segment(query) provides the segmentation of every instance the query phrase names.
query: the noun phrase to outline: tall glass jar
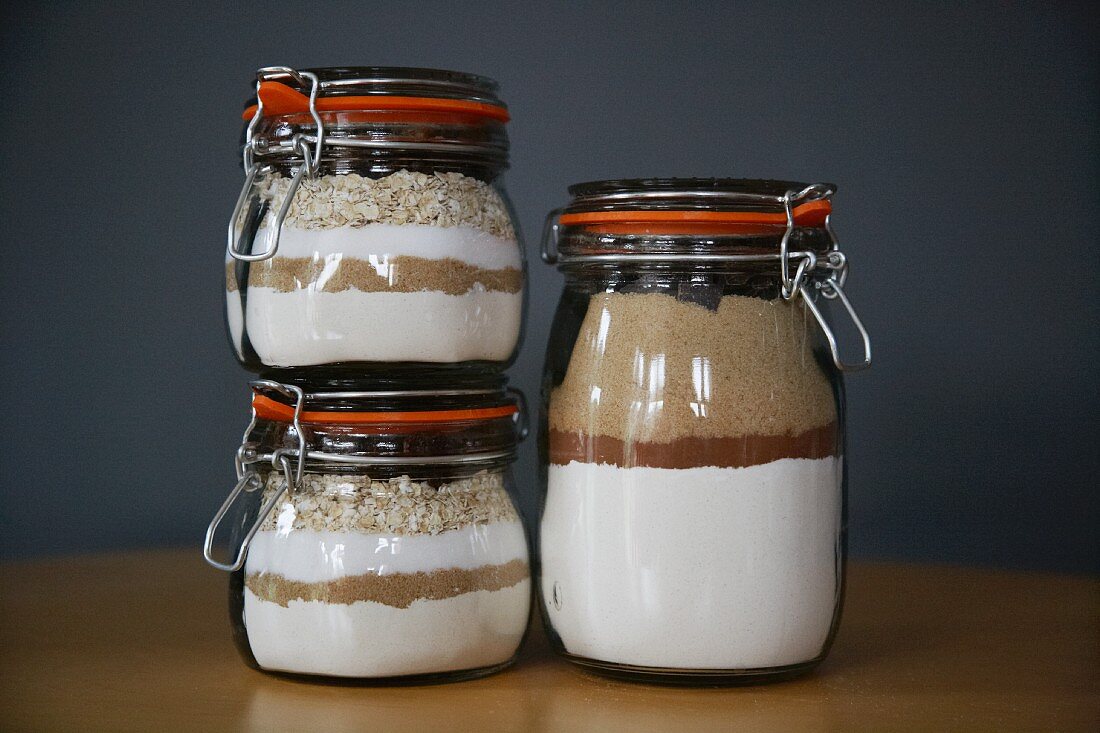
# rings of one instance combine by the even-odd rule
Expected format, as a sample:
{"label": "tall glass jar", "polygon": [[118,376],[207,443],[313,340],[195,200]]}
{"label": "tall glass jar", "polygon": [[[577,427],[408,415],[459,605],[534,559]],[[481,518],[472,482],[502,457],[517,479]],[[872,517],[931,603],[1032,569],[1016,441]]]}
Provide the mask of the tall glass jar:
{"label": "tall glass jar", "polygon": [[516,223],[500,179],[508,161],[507,110],[492,80],[468,74],[427,69],[366,67],[300,70],[272,66],[257,72],[257,102],[245,109],[244,160],[246,180],[229,226],[225,276],[228,332],[241,364],[272,379],[295,382],[305,368],[314,384],[325,375],[336,381],[423,369],[482,372],[507,366],[514,357],[521,336],[525,266]]}
{"label": "tall glass jar", "polygon": [[571,186],[572,202],[549,218],[543,256],[558,263],[567,280],[551,333],[544,374],[540,444],[545,492],[540,525],[540,591],[546,627],[556,650],[574,662],[614,675],[678,682],[721,683],[775,678],[808,670],[825,656],[837,626],[841,605],[846,546],[843,393],[836,344],[821,305],[835,299],[853,314],[841,287],[847,267],[828,225],[832,186],[773,181],[668,179],[601,182]]}
{"label": "tall glass jar", "polygon": [[[304,393],[298,387],[262,380],[254,383],[253,418],[237,456],[239,482],[208,530],[205,554],[214,566],[231,571],[230,610],[236,643],[247,664],[268,671],[380,682],[463,679],[493,672],[511,663],[527,627],[531,589],[524,527],[509,495],[520,413],[516,395],[499,389],[455,389],[430,392]],[[230,560],[214,558],[216,539],[228,535]]]}

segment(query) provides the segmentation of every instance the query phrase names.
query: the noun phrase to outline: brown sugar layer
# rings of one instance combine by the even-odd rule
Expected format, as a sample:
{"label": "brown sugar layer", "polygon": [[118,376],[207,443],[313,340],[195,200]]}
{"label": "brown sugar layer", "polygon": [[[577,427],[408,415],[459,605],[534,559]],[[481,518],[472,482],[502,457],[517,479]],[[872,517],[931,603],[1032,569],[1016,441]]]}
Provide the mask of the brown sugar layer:
{"label": "brown sugar layer", "polygon": [[550,395],[549,428],[560,433],[605,436],[636,444],[669,443],[681,438],[704,439],[750,436],[794,436],[837,423],[837,413],[833,387],[812,353],[817,326],[803,304],[739,296],[723,296],[712,309],[665,294],[598,293],[591,298],[562,382]]}
{"label": "brown sugar layer", "polygon": [[786,436],[752,435],[703,439],[691,437],[675,439],[667,443],[641,442],[627,443],[619,438],[553,430],[549,432],[550,463],[564,465],[573,462],[608,464],[623,467],[645,467],[679,469],[699,467],[738,468],[764,464],[785,458],[819,459],[837,454],[837,431],[835,422],[796,435]]}
{"label": "brown sugar layer", "polygon": [[[452,295],[462,295],[479,286],[487,291],[517,293],[523,288],[523,272],[517,268],[483,269],[453,258],[433,259],[402,255],[390,258],[384,256],[379,263],[345,256],[333,261],[307,257],[277,257],[253,264],[250,268],[248,281],[249,287],[268,287],[280,292],[290,292],[311,287],[323,292],[333,293],[353,289],[365,292],[402,292],[439,291]],[[230,292],[238,288],[234,262],[226,263],[226,287]]]}
{"label": "brown sugar layer", "polygon": [[371,601],[398,608],[407,608],[416,600],[441,600],[480,590],[495,591],[514,586],[529,577],[529,569],[525,560],[515,559],[504,564],[483,566],[471,569],[450,568],[428,572],[398,573],[380,575],[371,573],[344,577],[332,581],[310,582],[291,580],[279,574],[255,573],[248,575],[245,582],[248,589],[260,599],[286,607],[290,601],[317,601],[333,604],[350,604],[360,601]]}

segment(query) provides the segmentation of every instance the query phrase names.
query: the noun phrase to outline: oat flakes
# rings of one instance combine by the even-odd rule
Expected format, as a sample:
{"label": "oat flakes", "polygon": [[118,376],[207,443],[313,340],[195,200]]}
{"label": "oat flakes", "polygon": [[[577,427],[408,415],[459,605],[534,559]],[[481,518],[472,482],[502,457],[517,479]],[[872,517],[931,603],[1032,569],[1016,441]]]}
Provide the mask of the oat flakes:
{"label": "oat flakes", "polygon": [[[326,229],[344,226],[361,227],[370,224],[415,224],[445,227],[472,227],[506,239],[515,239],[515,233],[504,201],[492,185],[457,172],[436,172],[431,174],[401,170],[380,178],[371,178],[354,173],[321,176],[314,179],[304,178],[287,213],[285,225],[303,229]],[[271,199],[273,209],[281,203],[289,186],[289,178],[277,176],[271,179],[263,195]],[[273,215],[269,210],[265,224],[269,226]]]}

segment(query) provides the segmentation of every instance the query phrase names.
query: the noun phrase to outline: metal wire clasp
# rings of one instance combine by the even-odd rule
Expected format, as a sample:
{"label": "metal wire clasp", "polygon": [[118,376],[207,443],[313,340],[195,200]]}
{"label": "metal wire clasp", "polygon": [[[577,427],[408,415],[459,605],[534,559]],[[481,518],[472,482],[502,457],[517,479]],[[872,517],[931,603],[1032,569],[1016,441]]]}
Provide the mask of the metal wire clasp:
{"label": "metal wire clasp", "polygon": [[[858,371],[869,367],[872,361],[871,344],[869,334],[842,288],[848,273],[848,260],[839,248],[839,243],[831,224],[831,214],[826,215],[824,226],[830,241],[830,253],[823,261],[810,252],[808,257],[800,257],[794,276],[790,275],[790,264],[789,241],[796,228],[793,215],[793,202],[830,190],[822,184],[813,184],[800,191],[788,191],[783,198],[786,217],[786,229],[780,243],[781,296],[789,301],[800,295],[824,334],[835,366],[842,371]],[[811,281],[813,288],[828,300],[839,299],[860,334],[863,350],[863,360],[858,362],[844,362],[840,354],[838,342],[823,313],[815,301],[814,293],[810,291],[809,274],[819,267],[832,272],[827,279]]]}
{"label": "metal wire clasp", "polygon": [[540,241],[541,258],[546,264],[553,265],[558,262],[558,252],[557,248],[560,231],[560,218],[565,208],[557,208],[550,211],[546,217]]}
{"label": "metal wire clasp", "polygon": [[[258,70],[256,83],[257,99],[256,110],[246,129],[243,157],[246,176],[241,192],[237,200],[228,226],[227,247],[229,254],[235,259],[248,262],[262,261],[273,257],[277,252],[283,223],[299,188],[303,175],[316,176],[325,139],[324,124],[315,104],[322,84],[316,74],[284,67],[266,67]],[[254,157],[267,151],[261,147],[254,134],[263,115],[263,100],[260,92],[262,83],[273,79],[288,76],[303,87],[310,86],[309,110],[316,128],[316,134],[312,137],[314,144],[311,150],[306,136],[299,133],[292,137],[288,145],[281,145],[273,149],[282,152],[297,152],[302,157],[302,164],[295,170],[284,198],[273,219],[264,249],[258,253],[252,253],[255,235],[266,213],[269,199],[267,186],[260,189],[256,186],[257,179],[275,172],[274,166],[257,164]],[[242,222],[242,215],[247,206],[250,215]]]}
{"label": "metal wire clasp", "polygon": [[[204,557],[209,564],[218,569],[230,572],[240,570],[244,565],[249,545],[261,526],[287,492],[295,493],[301,485],[307,452],[305,439],[300,421],[304,400],[304,391],[297,387],[268,380],[255,380],[249,384],[254,390],[269,389],[295,399],[295,409],[292,421],[298,440],[298,450],[280,448],[270,455],[271,465],[283,473],[283,483],[263,505],[245,533],[235,552],[233,561],[229,563],[219,562],[213,555],[214,538],[219,527],[242,494],[251,494],[263,487],[264,483],[259,474],[252,467],[264,460],[256,452],[256,444],[249,440],[257,420],[256,410],[253,406],[251,420],[245,432],[235,457],[235,464],[238,481],[215,515],[207,529],[204,541]],[[297,456],[297,465],[292,470],[290,456]],[[243,514],[239,521],[243,521],[247,514]]]}
{"label": "metal wire clasp", "polygon": [[508,387],[506,391],[510,394],[514,395],[517,401],[517,411],[513,417],[516,428],[516,433],[519,442],[525,441],[529,435],[530,431],[530,420],[527,400],[523,391],[514,387]]}
{"label": "metal wire clasp", "polygon": [[872,359],[870,337],[867,331],[841,286],[836,276],[814,283],[814,285],[826,299],[839,298],[852,321],[858,330],[862,339],[864,355],[861,362],[846,363],[842,360],[836,338],[826,321],[823,314],[815,302],[812,293],[808,292],[808,286],[804,284],[799,289],[800,294],[821,328],[827,340],[834,363],[840,371],[857,371],[870,367]]}

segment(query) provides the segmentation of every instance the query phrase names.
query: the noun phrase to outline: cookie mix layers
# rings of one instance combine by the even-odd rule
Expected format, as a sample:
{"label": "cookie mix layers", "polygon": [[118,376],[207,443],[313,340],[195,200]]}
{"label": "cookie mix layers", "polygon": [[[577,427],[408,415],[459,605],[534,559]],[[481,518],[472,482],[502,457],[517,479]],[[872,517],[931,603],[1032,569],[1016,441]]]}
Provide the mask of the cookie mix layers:
{"label": "cookie mix layers", "polygon": [[[262,363],[271,366],[295,366],[358,361],[447,363],[476,360],[503,361],[511,356],[519,337],[522,308],[523,271],[519,246],[505,204],[491,185],[457,173],[414,173],[402,170],[376,180],[350,173],[303,180],[284,222],[276,256],[247,266],[247,290],[242,298],[237,274],[245,267],[229,257],[225,266],[230,332],[239,351],[245,334]],[[275,207],[283,200],[288,183],[277,177],[268,192]],[[256,251],[263,251],[271,220],[271,213],[256,234]]]}
{"label": "cookie mix layers", "polygon": [[551,393],[549,415],[549,486],[541,525],[542,591],[551,624],[569,653],[592,659],[640,666],[730,670],[775,667],[815,660],[828,638],[840,589],[841,458],[837,455],[837,415],[832,387],[811,354],[811,324],[803,306],[740,296],[723,296],[714,310],[665,295],[601,293],[591,300],[562,384]]}
{"label": "cookie mix layers", "polygon": [[[506,662],[514,655],[527,625],[530,587],[527,551],[522,525],[503,487],[500,473],[483,473],[436,487],[404,477],[382,482],[359,476],[307,475],[301,490],[278,505],[254,538],[246,562],[243,618],[251,651],[263,669],[351,677],[385,677],[481,668]],[[272,473],[264,492],[273,492],[282,480]]]}

